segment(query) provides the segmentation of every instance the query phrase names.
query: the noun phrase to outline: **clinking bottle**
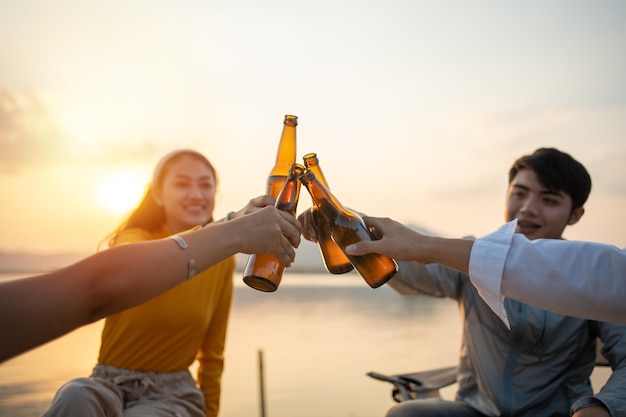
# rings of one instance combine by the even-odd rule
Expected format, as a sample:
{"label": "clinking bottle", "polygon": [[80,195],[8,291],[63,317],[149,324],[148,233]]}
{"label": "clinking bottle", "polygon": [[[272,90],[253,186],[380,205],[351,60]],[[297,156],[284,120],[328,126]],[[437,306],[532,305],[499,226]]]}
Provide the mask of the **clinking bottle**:
{"label": "clinking bottle", "polygon": [[276,199],[287,178],[292,165],[296,163],[296,136],[297,116],[291,115],[285,115],[283,125],[283,129],[277,151],[275,164],[269,174],[267,181],[267,186],[266,193]]}
{"label": "clinking bottle", "polygon": [[[316,231],[319,249],[327,271],[333,274],[342,274],[350,271],[354,268],[347,257],[331,236],[331,231],[329,223],[323,218],[314,200],[311,210],[312,221]],[[324,175],[319,165],[319,161],[315,153],[309,153],[303,156],[305,168],[315,174],[315,176],[325,187],[330,189]]]}
{"label": "clinking bottle", "polygon": [[[272,292],[276,290],[280,284],[285,266],[272,254],[254,254],[250,255],[244,270],[244,274],[243,281],[249,286],[255,289],[266,292]],[[281,190],[278,195],[275,205],[278,209],[286,211],[295,217],[301,185],[300,177],[304,173],[305,167],[299,164],[293,164]]]}
{"label": "clinking bottle", "polygon": [[[318,180],[313,172],[307,171],[301,176],[302,184],[306,187],[323,218],[329,223],[332,237],[342,250],[347,246],[362,240],[370,240],[374,239],[361,217],[356,213],[344,207],[334,195]],[[369,285],[373,288],[379,287],[391,279],[398,272],[398,265],[392,258],[379,254],[372,253],[358,256],[346,255],[354,267]]]}

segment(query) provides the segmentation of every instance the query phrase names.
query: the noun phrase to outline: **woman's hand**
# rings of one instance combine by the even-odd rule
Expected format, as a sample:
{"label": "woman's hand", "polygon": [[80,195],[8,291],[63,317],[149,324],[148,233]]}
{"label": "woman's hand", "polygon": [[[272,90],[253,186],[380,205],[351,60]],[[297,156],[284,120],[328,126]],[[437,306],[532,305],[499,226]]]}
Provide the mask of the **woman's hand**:
{"label": "woman's hand", "polygon": [[273,253],[283,265],[289,266],[295,258],[295,249],[300,243],[301,226],[296,218],[287,212],[278,209],[270,205],[262,208],[258,208],[252,212],[233,219],[227,223],[231,227],[238,228],[231,233],[238,236],[239,252],[248,254],[259,253]]}

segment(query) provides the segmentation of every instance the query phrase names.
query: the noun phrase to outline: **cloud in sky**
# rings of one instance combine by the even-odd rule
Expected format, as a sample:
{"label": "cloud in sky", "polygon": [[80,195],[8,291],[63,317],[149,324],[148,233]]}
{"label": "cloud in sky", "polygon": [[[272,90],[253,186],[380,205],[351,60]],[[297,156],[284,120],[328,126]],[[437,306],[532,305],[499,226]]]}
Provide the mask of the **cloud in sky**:
{"label": "cloud in sky", "polygon": [[0,89],[0,175],[16,175],[33,168],[47,168],[67,164],[75,164],[79,160],[83,163],[110,165],[134,164],[152,161],[169,148],[155,140],[147,138],[109,138],[105,146],[91,146],[95,144],[82,144],[64,130],[59,121],[44,100],[36,92]]}
{"label": "cloud in sky", "polygon": [[49,164],[63,154],[66,144],[48,113],[46,107],[36,94],[28,92],[23,92],[0,89],[0,172],[14,173],[26,168],[36,165]]}

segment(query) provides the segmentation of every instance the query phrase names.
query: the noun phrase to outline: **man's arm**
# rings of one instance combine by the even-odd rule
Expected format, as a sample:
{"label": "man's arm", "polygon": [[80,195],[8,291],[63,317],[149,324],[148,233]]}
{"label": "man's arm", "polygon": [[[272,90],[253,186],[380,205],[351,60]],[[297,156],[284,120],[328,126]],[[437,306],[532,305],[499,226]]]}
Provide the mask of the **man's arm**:
{"label": "man's arm", "polygon": [[503,226],[500,230],[476,240],[472,249],[469,265],[470,278],[483,297],[497,314],[502,310],[501,303],[505,296],[538,307],[564,314],[589,319],[626,324],[626,270],[626,251],[601,243],[547,239],[528,240],[525,236],[515,233],[516,220]]}
{"label": "man's arm", "polygon": [[538,307],[564,314],[585,318],[626,324],[626,263],[626,252],[613,246],[598,243],[543,239],[531,241],[524,236],[515,232],[517,220],[507,223],[500,230],[474,241],[426,236],[395,221],[385,218],[363,217],[367,224],[374,229],[381,239],[373,241],[363,241],[345,248],[349,254],[358,255],[374,252],[383,254],[398,260],[441,264],[462,272],[469,272],[470,278],[482,297],[492,309],[508,326],[508,321],[503,304],[505,296]]}

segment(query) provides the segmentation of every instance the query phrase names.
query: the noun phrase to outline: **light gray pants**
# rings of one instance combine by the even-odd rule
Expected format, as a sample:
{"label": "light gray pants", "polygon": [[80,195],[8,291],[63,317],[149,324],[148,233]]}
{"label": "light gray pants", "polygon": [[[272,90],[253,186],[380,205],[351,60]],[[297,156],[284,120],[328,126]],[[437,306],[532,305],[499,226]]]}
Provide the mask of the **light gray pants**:
{"label": "light gray pants", "polygon": [[50,408],[43,417],[135,417],[204,417],[204,398],[202,392],[196,387],[196,383],[188,370],[168,373],[140,372],[127,370],[98,364],[89,378],[80,378],[70,381],[61,387],[57,392]]}

